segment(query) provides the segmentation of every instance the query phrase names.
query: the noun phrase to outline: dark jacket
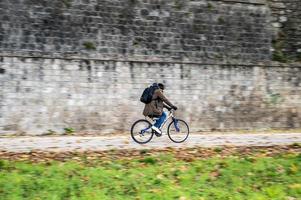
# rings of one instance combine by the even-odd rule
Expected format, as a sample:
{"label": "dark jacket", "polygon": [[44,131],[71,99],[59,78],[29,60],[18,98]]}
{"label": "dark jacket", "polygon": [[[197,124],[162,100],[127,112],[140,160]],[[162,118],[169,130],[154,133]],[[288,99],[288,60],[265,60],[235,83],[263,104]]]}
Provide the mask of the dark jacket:
{"label": "dark jacket", "polygon": [[166,98],[161,89],[156,89],[153,95],[152,101],[150,103],[146,104],[145,105],[143,112],[143,115],[146,116],[161,116],[163,111],[163,108],[167,106],[164,106],[164,103],[171,107],[174,107],[174,105]]}

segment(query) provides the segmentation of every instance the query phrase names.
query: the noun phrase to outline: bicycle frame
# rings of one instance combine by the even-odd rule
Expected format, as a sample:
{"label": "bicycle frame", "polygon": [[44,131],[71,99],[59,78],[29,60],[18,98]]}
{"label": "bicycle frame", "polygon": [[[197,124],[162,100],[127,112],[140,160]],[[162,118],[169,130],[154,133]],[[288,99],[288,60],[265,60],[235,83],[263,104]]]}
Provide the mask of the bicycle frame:
{"label": "bicycle frame", "polygon": [[174,122],[174,118],[173,113],[172,111],[169,111],[168,115],[165,120],[160,127],[160,129],[163,128],[167,121],[171,118],[172,118]]}
{"label": "bicycle frame", "polygon": [[[160,127],[160,129],[162,129],[166,123],[171,117],[173,122],[174,122],[175,126],[177,132],[181,131],[180,130],[177,123],[179,121],[175,118],[174,117],[173,112],[174,111],[170,110],[167,117],[166,118]],[[152,127],[148,127],[146,128],[141,130],[140,134],[142,134],[143,135],[147,130],[151,128]],[[152,118],[153,121],[156,121],[154,120],[159,118]]]}

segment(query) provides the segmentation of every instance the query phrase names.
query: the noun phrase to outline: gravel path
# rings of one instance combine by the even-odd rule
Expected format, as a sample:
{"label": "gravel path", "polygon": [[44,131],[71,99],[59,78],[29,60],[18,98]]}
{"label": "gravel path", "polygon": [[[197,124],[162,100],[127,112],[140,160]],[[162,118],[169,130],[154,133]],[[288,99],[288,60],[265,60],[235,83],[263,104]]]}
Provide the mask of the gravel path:
{"label": "gravel path", "polygon": [[0,138],[0,151],[17,152],[27,152],[32,150],[53,151],[71,151],[78,150],[82,151],[87,150],[99,151],[113,149],[146,149],[155,148],[159,149],[167,147],[173,147],[177,148],[201,146],[202,147],[209,147],[226,145],[235,146],[261,146],[284,145],[295,143],[301,143],[301,133],[278,133],[274,134],[208,134],[204,135],[200,134],[191,134],[185,143],[179,144],[174,143],[165,135],[158,138],[154,136],[151,142],[143,145],[137,144],[128,136],[101,137],[97,136],[91,137],[69,136],[45,137],[47,136],[39,137],[24,137]]}

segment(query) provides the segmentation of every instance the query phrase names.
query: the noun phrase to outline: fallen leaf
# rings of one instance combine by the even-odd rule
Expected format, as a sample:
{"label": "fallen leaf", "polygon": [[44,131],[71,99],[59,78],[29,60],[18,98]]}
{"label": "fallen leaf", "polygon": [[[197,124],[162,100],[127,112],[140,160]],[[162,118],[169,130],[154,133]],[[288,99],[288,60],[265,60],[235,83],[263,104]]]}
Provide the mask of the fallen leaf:
{"label": "fallen leaf", "polygon": [[163,176],[165,175],[159,174],[155,177],[161,180],[165,177]]}
{"label": "fallen leaf", "polygon": [[292,164],[290,168],[290,171],[293,173],[297,173],[298,171],[298,167],[294,164]]}
{"label": "fallen leaf", "polygon": [[187,169],[187,166],[183,165],[181,166],[180,167],[180,171],[185,172],[183,171],[187,171],[188,167]]}
{"label": "fallen leaf", "polygon": [[294,189],[301,189],[301,184],[297,183],[289,185],[289,188]]}

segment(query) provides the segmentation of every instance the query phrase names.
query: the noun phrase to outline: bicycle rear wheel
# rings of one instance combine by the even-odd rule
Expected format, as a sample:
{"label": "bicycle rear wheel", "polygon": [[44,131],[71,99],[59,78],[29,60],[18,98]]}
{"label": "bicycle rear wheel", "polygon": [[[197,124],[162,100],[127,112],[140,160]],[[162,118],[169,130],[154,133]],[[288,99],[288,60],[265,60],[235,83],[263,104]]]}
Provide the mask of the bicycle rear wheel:
{"label": "bicycle rear wheel", "polygon": [[185,141],[188,137],[189,133],[189,127],[187,123],[183,120],[179,119],[174,119],[168,126],[167,132],[170,139],[171,140],[176,143],[181,143]]}
{"label": "bicycle rear wheel", "polygon": [[152,139],[154,133],[153,132],[151,128],[152,124],[149,121],[142,119],[137,121],[132,125],[131,130],[131,136],[135,142],[139,143],[140,144],[144,144],[148,142]]}

